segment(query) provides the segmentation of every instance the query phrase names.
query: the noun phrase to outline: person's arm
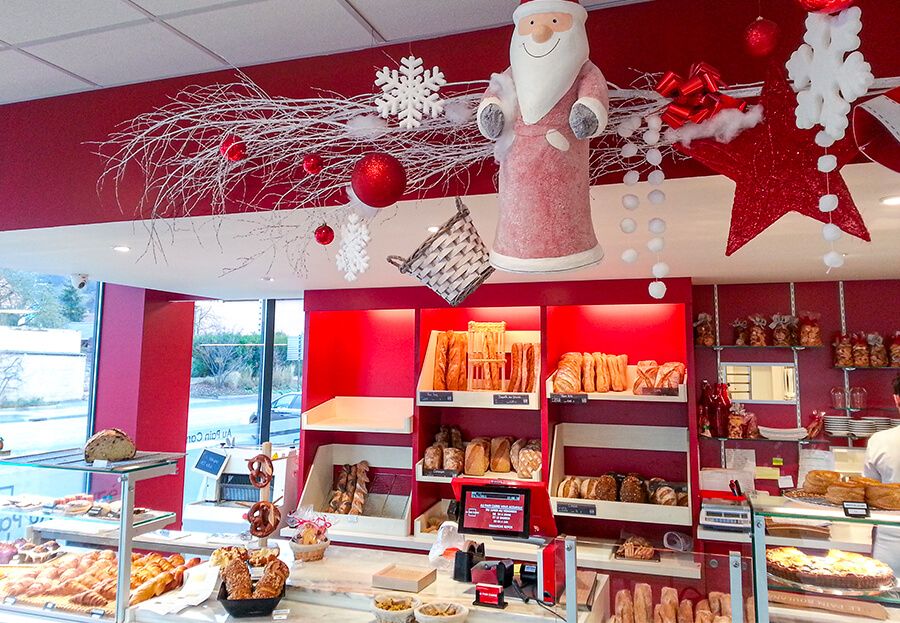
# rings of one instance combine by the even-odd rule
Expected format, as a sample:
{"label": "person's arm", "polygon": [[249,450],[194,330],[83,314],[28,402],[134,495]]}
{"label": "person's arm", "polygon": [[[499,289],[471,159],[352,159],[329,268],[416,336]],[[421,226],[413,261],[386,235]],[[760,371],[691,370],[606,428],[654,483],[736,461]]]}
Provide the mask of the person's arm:
{"label": "person's arm", "polygon": [[870,441],[866,451],[865,460],[863,470],[863,476],[867,478],[883,481],[883,478],[877,467],[877,450]]}

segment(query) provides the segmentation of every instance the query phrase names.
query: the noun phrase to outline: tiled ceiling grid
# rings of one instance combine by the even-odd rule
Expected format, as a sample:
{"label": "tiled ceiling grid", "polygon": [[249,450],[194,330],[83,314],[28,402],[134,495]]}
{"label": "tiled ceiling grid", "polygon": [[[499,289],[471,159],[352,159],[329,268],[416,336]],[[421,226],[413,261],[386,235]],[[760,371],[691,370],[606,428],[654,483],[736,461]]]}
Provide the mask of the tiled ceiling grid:
{"label": "tiled ceiling grid", "polygon": [[[1,0],[0,5],[0,104],[222,69],[332,53],[480,29],[507,24],[518,0]],[[649,0],[584,0],[585,7],[596,9]]]}

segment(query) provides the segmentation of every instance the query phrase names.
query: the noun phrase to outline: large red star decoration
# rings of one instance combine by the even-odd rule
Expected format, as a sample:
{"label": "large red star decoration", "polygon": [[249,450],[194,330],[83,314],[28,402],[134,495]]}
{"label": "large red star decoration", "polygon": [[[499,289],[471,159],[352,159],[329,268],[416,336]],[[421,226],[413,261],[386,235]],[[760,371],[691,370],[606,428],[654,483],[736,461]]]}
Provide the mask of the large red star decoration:
{"label": "large red star decoration", "polygon": [[732,255],[787,213],[795,211],[825,223],[829,223],[829,215],[819,210],[819,198],[829,192],[838,196],[838,208],[831,213],[831,222],[849,234],[870,242],[870,235],[839,171],[856,154],[857,149],[849,135],[828,149],[829,154],[836,156],[838,168],[827,176],[817,169],[818,158],[826,152],[815,144],[816,131],[797,129],[795,119],[796,97],[782,68],[773,64],[769,69],[760,100],[763,110],[763,120],[756,127],[745,130],[729,143],[724,144],[712,139],[695,140],[688,146],[677,143],[678,150],[737,182],[726,256]]}

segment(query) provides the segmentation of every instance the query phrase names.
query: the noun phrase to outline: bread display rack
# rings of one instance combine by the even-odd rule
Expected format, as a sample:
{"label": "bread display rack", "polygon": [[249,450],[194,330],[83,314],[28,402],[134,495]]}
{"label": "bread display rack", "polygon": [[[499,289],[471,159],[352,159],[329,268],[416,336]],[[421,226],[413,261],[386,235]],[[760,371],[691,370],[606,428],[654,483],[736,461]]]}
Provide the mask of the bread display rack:
{"label": "bread display rack", "polygon": [[329,532],[332,540],[339,540],[341,534],[356,534],[363,533],[396,536],[409,536],[411,506],[409,493],[402,495],[391,492],[381,494],[375,486],[371,487],[362,515],[349,515],[324,512],[332,494],[336,468],[346,464],[357,464],[365,460],[373,470],[412,470],[412,449],[408,447],[331,444],[318,446],[313,464],[302,492],[298,507],[311,506],[332,524]]}
{"label": "bread display rack", "polygon": [[302,429],[313,431],[329,431],[404,434],[412,433],[412,423],[414,407],[412,398],[378,397],[358,397],[338,396],[304,412],[302,416]]}
{"label": "bread display rack", "polygon": [[626,502],[562,498],[557,495],[558,487],[565,477],[565,447],[572,447],[685,453],[685,462],[688,466],[689,435],[688,428],[659,426],[641,426],[564,423],[556,425],[551,456],[550,485],[551,504],[555,515],[629,522],[684,526],[693,525],[690,490],[688,497],[689,505],[685,507]]}
{"label": "bread display rack", "polygon": [[546,380],[546,389],[549,402],[562,404],[595,401],[628,401],[674,403],[687,403],[687,375],[679,386],[676,393],[659,395],[651,394],[634,394],[632,389],[638,377],[637,365],[627,365],[627,387],[625,391],[618,392],[567,394],[558,394],[553,391],[556,371]]}
{"label": "bread display rack", "polygon": [[[481,331],[458,332],[475,338],[467,340],[468,363],[467,368],[468,391],[435,390],[434,385],[435,357],[439,336],[444,332],[433,330],[430,336],[417,386],[416,403],[421,406],[436,406],[476,408],[540,410],[538,384],[541,374],[540,350],[541,336],[540,331],[498,331],[502,337],[498,346],[503,355],[494,358],[474,357]],[[510,358],[513,345],[521,343],[536,345],[534,356],[534,392],[516,392],[506,391],[512,382],[507,378],[506,365],[508,355]],[[479,370],[483,365],[494,365],[501,376],[501,391],[486,390],[481,387],[482,376]],[[473,325],[504,324],[506,323],[471,323]]]}
{"label": "bread display rack", "polygon": [[[117,478],[120,489],[121,513],[118,532],[118,580],[115,607],[115,623],[125,623],[127,614],[130,589],[132,544],[134,537],[163,528],[177,520],[174,513],[157,514],[151,521],[133,522],[136,482],[176,474],[179,461],[186,455],[179,453],[137,452],[134,458],[109,464],[99,461],[92,463],[85,462],[82,447],[50,452],[9,457],[0,459],[0,466],[16,467],[24,469],[42,469],[72,471],[95,475],[111,476]],[[0,605],[0,611],[7,611],[41,620],[58,619],[69,621],[95,621],[104,616],[98,613],[75,614],[59,612],[54,608],[35,610],[26,609],[4,600]],[[71,521],[82,521],[77,515]],[[98,520],[84,519],[93,523]]]}

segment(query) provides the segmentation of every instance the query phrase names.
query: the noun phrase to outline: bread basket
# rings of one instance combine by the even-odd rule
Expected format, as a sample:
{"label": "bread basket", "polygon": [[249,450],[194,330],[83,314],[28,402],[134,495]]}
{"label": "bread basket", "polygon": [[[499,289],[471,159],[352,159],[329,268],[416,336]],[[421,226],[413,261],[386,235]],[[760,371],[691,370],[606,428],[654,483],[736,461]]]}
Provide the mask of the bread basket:
{"label": "bread basket", "polygon": [[331,541],[327,539],[319,543],[308,545],[300,543],[290,542],[290,547],[294,555],[294,560],[304,562],[313,562],[323,560],[325,552]]}
{"label": "bread basket", "polygon": [[422,611],[430,604],[424,604],[415,610],[415,616],[417,623],[463,623],[469,615],[469,609],[462,605],[449,603],[434,603],[430,605],[436,606],[442,609],[448,609],[454,612],[452,614],[436,615],[429,615]]}
{"label": "bread basket", "polygon": [[[420,600],[413,597],[387,594],[376,594],[371,605],[371,609],[378,623],[413,623],[415,620],[415,610],[422,605]],[[378,603],[384,600],[395,600],[409,602],[409,608],[405,608],[401,610],[385,610],[378,607]]]}

